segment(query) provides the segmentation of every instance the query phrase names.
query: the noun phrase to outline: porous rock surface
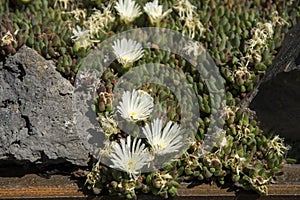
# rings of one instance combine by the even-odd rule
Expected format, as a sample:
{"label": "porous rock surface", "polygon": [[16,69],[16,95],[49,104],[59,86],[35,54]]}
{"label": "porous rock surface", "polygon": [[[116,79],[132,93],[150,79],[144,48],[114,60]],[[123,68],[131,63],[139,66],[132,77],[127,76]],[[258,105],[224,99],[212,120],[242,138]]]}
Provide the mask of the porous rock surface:
{"label": "porous rock surface", "polygon": [[72,108],[73,103],[72,100],[73,86],[55,70],[55,66],[50,62],[41,57],[37,52],[27,47],[22,47],[16,54],[10,57],[4,62],[0,62],[0,160],[6,160],[29,161],[33,163],[38,163],[54,161],[67,162],[77,165],[86,166],[89,160],[89,153],[93,151],[92,146],[87,140],[89,134],[83,130],[75,130],[74,125],[74,112]]}

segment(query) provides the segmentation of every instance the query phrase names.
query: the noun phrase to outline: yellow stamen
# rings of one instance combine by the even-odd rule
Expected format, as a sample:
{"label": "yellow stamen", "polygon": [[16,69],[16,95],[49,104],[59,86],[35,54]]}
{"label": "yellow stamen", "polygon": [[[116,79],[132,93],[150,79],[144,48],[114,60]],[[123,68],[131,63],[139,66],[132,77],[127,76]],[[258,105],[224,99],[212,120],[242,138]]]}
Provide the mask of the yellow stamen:
{"label": "yellow stamen", "polygon": [[130,114],[130,117],[132,117],[136,115],[136,114],[133,110]]}
{"label": "yellow stamen", "polygon": [[134,163],[131,161],[130,160],[127,164],[129,170],[133,169],[133,167]]}

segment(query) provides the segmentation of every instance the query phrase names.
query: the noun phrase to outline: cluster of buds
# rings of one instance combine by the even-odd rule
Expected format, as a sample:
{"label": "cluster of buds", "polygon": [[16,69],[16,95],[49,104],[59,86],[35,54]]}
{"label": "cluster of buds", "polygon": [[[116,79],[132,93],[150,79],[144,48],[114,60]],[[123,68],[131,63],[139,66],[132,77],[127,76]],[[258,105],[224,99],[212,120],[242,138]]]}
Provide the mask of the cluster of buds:
{"label": "cluster of buds", "polygon": [[177,191],[176,188],[180,187],[180,184],[175,180],[171,174],[163,172],[158,170],[158,171],[153,172],[147,176],[146,181],[147,185],[152,192],[153,194],[158,195],[164,198],[166,198],[173,197],[177,195]]}
{"label": "cluster of buds", "polygon": [[81,48],[84,49],[86,49],[90,47],[93,43],[93,41],[91,39],[90,31],[88,30],[82,29],[78,26],[72,30],[73,36],[70,38],[74,41],[74,45],[73,47],[74,51],[78,52]]}
{"label": "cluster of buds", "polygon": [[106,112],[111,113],[113,109],[113,97],[114,99],[113,93],[113,89],[114,87],[117,83],[117,78],[115,74],[114,76],[114,71],[110,69],[108,69],[104,71],[101,78],[102,82],[98,85],[97,92],[98,96],[97,103],[97,109],[99,114],[103,114]]}

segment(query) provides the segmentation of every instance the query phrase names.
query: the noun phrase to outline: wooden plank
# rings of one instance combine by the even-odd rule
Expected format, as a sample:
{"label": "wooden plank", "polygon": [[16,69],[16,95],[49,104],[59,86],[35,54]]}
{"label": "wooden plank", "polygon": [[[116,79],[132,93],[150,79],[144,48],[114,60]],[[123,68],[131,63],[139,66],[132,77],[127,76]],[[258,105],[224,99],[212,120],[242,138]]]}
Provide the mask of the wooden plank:
{"label": "wooden plank", "polygon": [[[49,178],[44,178],[34,174],[30,174],[22,177],[0,177],[0,199],[55,199],[97,199],[106,200],[117,199],[114,197],[100,197],[88,196],[82,192],[80,190],[75,180],[70,180],[70,176],[54,175]],[[228,191],[228,189],[221,189],[214,185],[210,185],[204,184],[190,188],[187,188],[187,184],[184,184],[178,191],[179,196],[173,199],[177,200],[187,199],[191,200],[212,199],[212,200],[217,199],[227,200],[232,199],[251,199],[268,200],[270,199],[275,200],[288,199],[292,200],[300,199],[300,165],[287,165],[284,169],[284,175],[279,178],[277,183],[269,186],[269,196],[260,196],[252,192],[240,192]],[[145,195],[140,195],[139,199],[159,199],[161,198]]]}

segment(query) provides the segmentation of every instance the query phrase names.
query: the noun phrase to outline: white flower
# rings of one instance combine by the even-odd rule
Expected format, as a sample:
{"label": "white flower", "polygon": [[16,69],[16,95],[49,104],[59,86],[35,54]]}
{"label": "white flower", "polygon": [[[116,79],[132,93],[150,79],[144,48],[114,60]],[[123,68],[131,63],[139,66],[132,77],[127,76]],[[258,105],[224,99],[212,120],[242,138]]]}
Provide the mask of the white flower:
{"label": "white flower", "polygon": [[126,172],[132,177],[136,179],[137,175],[141,173],[142,168],[149,164],[149,162],[153,159],[151,155],[149,153],[147,148],[145,148],[145,144],[141,144],[141,140],[140,138],[137,142],[137,138],[134,138],[133,142],[131,142],[131,138],[129,135],[126,140],[121,138],[120,143],[120,144],[116,143],[112,146],[114,151],[111,156],[111,160],[113,164],[109,166],[114,169],[118,169]]}
{"label": "white flower", "polygon": [[57,4],[62,4],[64,9],[67,10],[68,6],[68,3],[72,2],[72,0],[56,0],[54,4],[54,8],[55,6],[56,8]]}
{"label": "white flower", "polygon": [[284,139],[279,137],[277,134],[272,140],[268,142],[267,147],[268,145],[268,154],[273,153],[277,154],[279,156],[283,156],[286,152],[286,151],[290,149],[290,147],[289,146],[285,146],[284,141]]}
{"label": "white flower", "polygon": [[105,32],[106,28],[113,22],[114,22],[115,18],[112,13],[111,10],[111,5],[109,5],[105,8],[104,9],[102,13],[100,10],[95,10],[93,14],[89,17],[87,21],[84,22],[84,25],[89,29],[91,34],[95,36],[102,32]]}
{"label": "white flower", "polygon": [[104,147],[96,150],[97,151],[98,151],[99,156],[98,156],[102,161],[102,163],[104,159],[109,158],[109,160],[111,155],[114,151],[114,147],[113,149],[114,144],[116,144],[115,142],[111,142],[108,138],[103,141]]}
{"label": "white flower", "polygon": [[159,119],[154,119],[150,126],[148,123],[143,129],[143,133],[144,133],[148,141],[151,146],[154,153],[160,155],[164,155],[164,154],[177,152],[182,148],[185,143],[184,141],[183,143],[183,138],[181,130],[178,124],[172,123],[174,122],[169,121],[163,129],[163,121]]}
{"label": "white flower", "polygon": [[114,134],[117,134],[119,131],[118,123],[117,123],[113,117],[114,116],[105,116],[99,115],[99,117],[97,118],[101,125],[101,127],[104,132],[108,137]]}
{"label": "white flower", "polygon": [[71,39],[76,41],[77,40],[83,39],[87,37],[89,38],[89,30],[81,29],[82,28],[78,26],[77,25],[75,29],[74,27],[72,31],[73,35],[71,38]]}
{"label": "white flower", "polygon": [[131,66],[133,63],[134,62],[141,58],[143,55],[144,50],[142,49],[142,45],[139,43],[130,39],[123,38],[123,39],[114,41],[112,48],[113,48],[113,51],[116,56],[119,63],[120,63],[125,67]]}
{"label": "white flower", "polygon": [[262,57],[260,51],[261,50],[253,49],[249,49],[245,56],[245,57],[247,60],[248,61],[251,63],[260,63],[262,59]]}
{"label": "white flower", "polygon": [[266,22],[267,23],[262,23],[258,22],[257,25],[259,28],[265,32],[266,32],[266,33],[269,37],[273,37],[272,36],[274,32],[272,23]]}
{"label": "white flower", "polygon": [[163,13],[163,7],[162,5],[158,5],[158,0],[154,0],[153,2],[148,2],[144,7],[144,9],[148,16],[150,20],[151,24],[158,24],[162,19],[163,18],[173,10],[170,9]]}
{"label": "white flower", "polygon": [[273,32],[274,34],[273,26],[271,23],[265,22],[267,23],[262,23],[258,22],[256,27],[251,30],[252,34],[252,38],[246,42],[248,45],[250,50],[256,49],[260,50],[261,49],[263,50],[267,48],[268,42],[269,39],[272,38]]}
{"label": "white flower", "polygon": [[192,54],[195,58],[196,57],[200,55],[204,52],[204,48],[203,47],[200,43],[201,42],[195,41],[189,41],[183,48],[183,50],[186,54],[187,55],[191,56]]}
{"label": "white flower", "polygon": [[117,107],[118,111],[124,119],[135,122],[136,121],[143,120],[147,119],[152,112],[153,111],[154,103],[153,98],[147,93],[141,90],[135,91],[137,90],[133,90],[133,92],[126,91],[123,95],[121,101]]}
{"label": "white flower", "polygon": [[236,108],[232,108],[228,106],[226,106],[224,110],[224,114],[225,120],[230,120],[228,119],[234,118],[236,110]]}
{"label": "white flower", "polygon": [[189,37],[192,38],[196,37],[195,36],[196,30],[200,31],[199,32],[200,37],[205,30],[204,26],[203,25],[199,20],[198,17],[187,17],[184,19],[185,23],[183,27],[184,28],[183,32],[183,36],[187,31]]}
{"label": "white flower", "polygon": [[84,48],[84,49],[90,46],[91,43],[92,45],[92,41],[90,39],[90,34],[89,30],[82,29],[78,26],[75,26],[77,27],[72,30],[73,36],[70,38],[75,42],[75,46],[79,48]]}
{"label": "white flower", "polygon": [[188,0],[181,0],[175,4],[173,8],[177,11],[178,11],[178,13],[180,17],[180,19],[191,18],[193,18],[193,14],[195,13],[196,6],[192,5]]}
{"label": "white flower", "polygon": [[127,24],[135,20],[135,18],[139,17],[142,13],[141,14],[139,5],[135,4],[135,1],[131,0],[120,0],[116,3],[115,8],[120,16],[121,20],[125,22],[125,24]]}
{"label": "white flower", "polygon": [[8,32],[1,38],[0,42],[0,46],[8,46],[14,43],[16,43],[16,41],[14,37],[14,35],[17,35],[15,34],[13,35],[10,31],[6,31]]}
{"label": "white flower", "polygon": [[226,146],[227,142],[227,140],[225,131],[221,130],[219,130],[215,133],[216,145],[220,148],[224,148],[222,147]]}
{"label": "white flower", "polygon": [[240,66],[236,71],[235,69],[234,76],[237,78],[247,80],[251,78],[251,74],[246,66]]}
{"label": "white flower", "polygon": [[274,11],[274,13],[273,11],[271,15],[272,19],[273,25],[277,25],[276,24],[283,26],[284,25],[289,25],[289,23],[281,17],[279,15],[277,11]]}

